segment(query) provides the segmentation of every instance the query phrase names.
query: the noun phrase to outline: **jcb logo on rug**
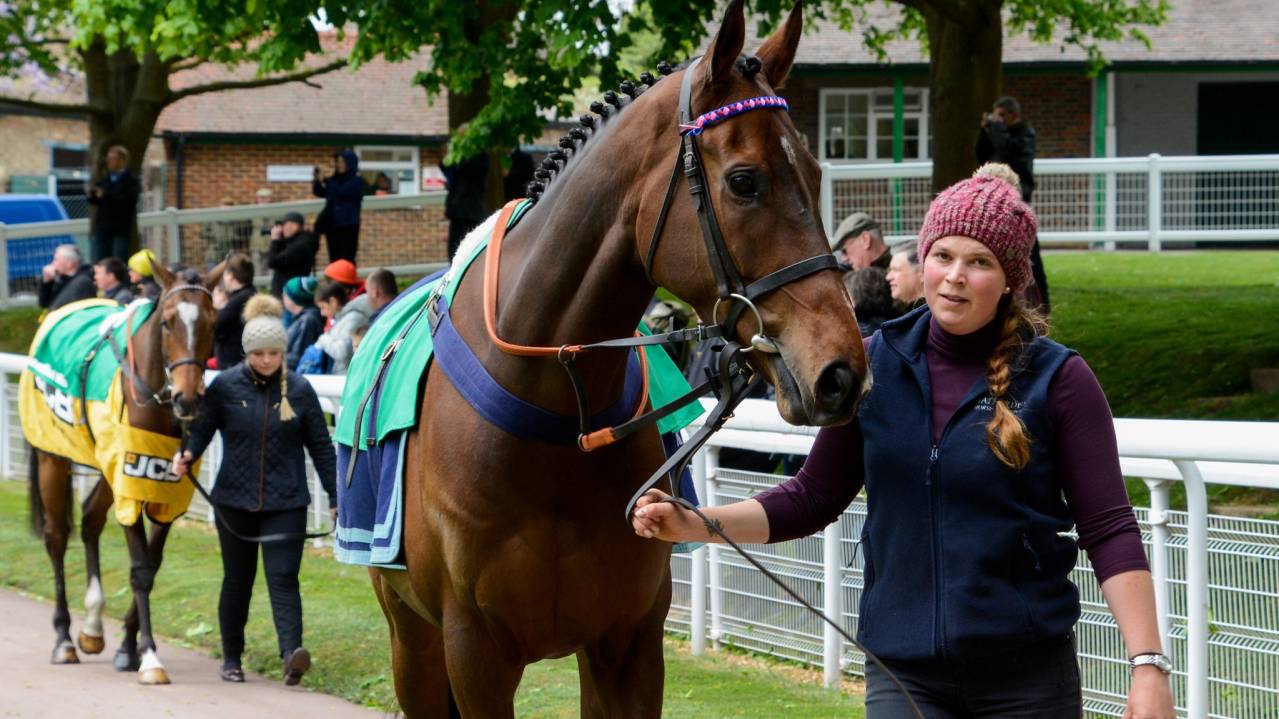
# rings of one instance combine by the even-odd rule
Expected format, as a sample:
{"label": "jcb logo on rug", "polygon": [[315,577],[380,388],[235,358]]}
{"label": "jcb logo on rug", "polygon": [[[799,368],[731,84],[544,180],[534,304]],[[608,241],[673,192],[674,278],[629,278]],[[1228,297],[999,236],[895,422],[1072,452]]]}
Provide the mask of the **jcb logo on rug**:
{"label": "jcb logo on rug", "polygon": [[125,456],[123,471],[126,476],[159,481],[177,482],[179,478],[169,474],[170,460],[166,458],[149,456],[128,451]]}

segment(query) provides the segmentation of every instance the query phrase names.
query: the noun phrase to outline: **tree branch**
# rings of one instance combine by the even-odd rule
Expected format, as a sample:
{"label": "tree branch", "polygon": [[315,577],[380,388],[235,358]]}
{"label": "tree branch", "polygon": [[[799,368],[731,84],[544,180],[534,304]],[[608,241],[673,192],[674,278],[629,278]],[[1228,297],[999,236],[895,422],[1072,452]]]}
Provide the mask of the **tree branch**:
{"label": "tree branch", "polygon": [[279,76],[240,81],[230,81],[216,82],[190,87],[174,92],[170,92],[166,99],[166,103],[170,104],[190,96],[212,92],[217,92],[229,90],[247,89],[271,86],[306,80],[315,76],[328,73],[346,66],[349,62],[345,59],[340,59],[321,66]]}
{"label": "tree branch", "polygon": [[172,73],[177,73],[193,69],[207,62],[207,59],[203,58],[193,58],[185,61],[175,62],[170,65],[169,71]]}
{"label": "tree branch", "polygon": [[78,116],[108,114],[87,104],[69,104],[41,102],[33,100],[0,96],[0,105],[19,108],[58,115],[71,116]]}

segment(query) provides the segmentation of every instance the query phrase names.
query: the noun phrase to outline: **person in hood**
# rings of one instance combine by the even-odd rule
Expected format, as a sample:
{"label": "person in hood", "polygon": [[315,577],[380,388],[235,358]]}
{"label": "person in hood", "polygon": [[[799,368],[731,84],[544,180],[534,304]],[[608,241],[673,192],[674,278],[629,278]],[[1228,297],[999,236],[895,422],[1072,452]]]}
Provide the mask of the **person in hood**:
{"label": "person in hood", "polygon": [[42,269],[42,281],[38,291],[38,303],[41,308],[52,311],[75,301],[96,297],[97,291],[91,266],[83,264],[82,256],[76,245],[72,244],[59,245],[55,250],[52,262]]}
{"label": "person in hood", "polygon": [[365,194],[365,183],[358,171],[358,158],[355,152],[347,149],[335,154],[335,173],[324,179],[319,166],[314,169],[313,193],[327,201],[321,214],[323,222],[317,220],[317,230],[323,232],[330,260],[345,259],[355,262],[358,249],[362,201]]}

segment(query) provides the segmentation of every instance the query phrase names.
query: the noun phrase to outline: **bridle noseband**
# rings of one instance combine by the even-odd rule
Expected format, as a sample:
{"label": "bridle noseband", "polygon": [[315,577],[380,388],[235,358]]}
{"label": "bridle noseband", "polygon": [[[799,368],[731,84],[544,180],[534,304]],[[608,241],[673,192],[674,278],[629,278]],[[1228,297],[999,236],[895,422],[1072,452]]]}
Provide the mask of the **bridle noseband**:
{"label": "bridle noseband", "polygon": [[[176,368],[190,364],[203,368],[203,364],[193,356],[182,357],[164,365],[165,385],[157,392],[149,386],[136,370],[136,354],[133,349],[132,312],[129,316],[129,324],[126,328],[126,339],[128,351],[127,363],[121,362],[131,380],[129,393],[131,401],[138,407],[171,405],[174,399],[171,375]],[[184,292],[202,292],[212,300],[212,292],[202,285],[186,283],[169,289],[156,302],[156,311],[159,311],[162,304],[176,294]],[[150,396],[140,402],[137,397],[139,389],[145,395]],[[165,359],[163,345],[161,351],[161,358]]]}

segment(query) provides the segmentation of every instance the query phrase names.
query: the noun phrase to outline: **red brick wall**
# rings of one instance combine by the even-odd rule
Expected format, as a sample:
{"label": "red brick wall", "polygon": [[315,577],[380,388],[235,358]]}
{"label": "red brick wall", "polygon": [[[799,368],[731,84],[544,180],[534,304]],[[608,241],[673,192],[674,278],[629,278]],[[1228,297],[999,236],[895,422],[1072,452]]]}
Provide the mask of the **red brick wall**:
{"label": "red brick wall", "polygon": [[[1004,92],[1019,99],[1026,121],[1036,129],[1038,157],[1089,157],[1092,149],[1091,128],[1091,81],[1083,76],[1063,75],[1007,75],[1004,80]],[[810,151],[816,156],[819,142],[819,98],[821,88],[847,88],[892,87],[893,77],[886,75],[799,75],[791,78],[781,93],[790,103],[790,114],[798,129],[807,139]],[[902,80],[906,87],[928,87],[927,74],[906,74]]]}
{"label": "red brick wall", "polygon": [[[237,204],[253,204],[260,187],[272,190],[272,202],[312,199],[310,182],[266,182],[267,165],[318,165],[327,173],[331,172],[334,148],[325,146],[283,145],[189,144],[184,148],[183,208],[217,207],[225,197]],[[447,225],[441,205],[412,209],[363,212],[358,259],[360,267],[369,267],[442,261],[446,259]],[[183,229],[183,261],[196,265],[203,261],[205,245],[199,225],[191,225]],[[177,164],[172,145],[167,148],[169,170],[165,206],[177,206]],[[422,146],[419,152],[420,165],[428,166],[438,163],[442,156],[442,147]],[[316,259],[317,269],[329,262],[323,242]],[[315,220],[312,215],[307,217],[308,228]]]}

